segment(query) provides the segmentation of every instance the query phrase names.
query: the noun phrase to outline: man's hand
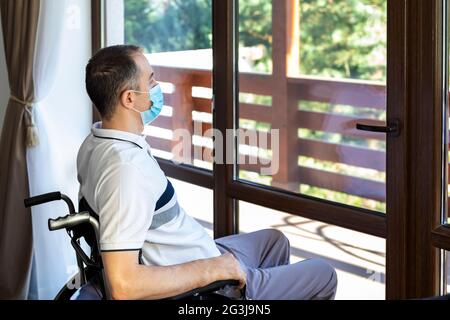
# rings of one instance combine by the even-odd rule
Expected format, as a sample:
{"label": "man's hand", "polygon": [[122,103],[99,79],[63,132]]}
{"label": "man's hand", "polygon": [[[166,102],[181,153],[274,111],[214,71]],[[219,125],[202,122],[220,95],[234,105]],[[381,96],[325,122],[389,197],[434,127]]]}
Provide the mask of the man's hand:
{"label": "man's hand", "polygon": [[245,286],[246,282],[246,274],[242,269],[239,262],[232,253],[226,253],[217,258],[222,260],[219,262],[220,268],[223,273],[224,274],[219,277],[224,278],[220,280],[239,280],[240,284],[239,284],[238,288],[241,289]]}

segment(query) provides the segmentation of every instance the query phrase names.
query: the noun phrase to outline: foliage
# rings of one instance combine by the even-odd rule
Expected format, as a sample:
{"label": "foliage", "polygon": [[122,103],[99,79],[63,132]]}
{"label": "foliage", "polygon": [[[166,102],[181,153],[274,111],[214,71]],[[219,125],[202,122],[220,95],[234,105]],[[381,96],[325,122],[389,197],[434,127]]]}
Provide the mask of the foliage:
{"label": "foliage", "polygon": [[[300,50],[299,57],[301,74],[384,81],[386,76],[386,0],[300,0]],[[187,50],[211,48],[212,40],[212,15],[211,0],[125,0],[125,43],[137,43],[144,47],[148,53]],[[272,63],[272,0],[240,0],[239,5],[239,43],[241,48],[263,47],[263,55],[253,61],[255,70],[270,72]]]}

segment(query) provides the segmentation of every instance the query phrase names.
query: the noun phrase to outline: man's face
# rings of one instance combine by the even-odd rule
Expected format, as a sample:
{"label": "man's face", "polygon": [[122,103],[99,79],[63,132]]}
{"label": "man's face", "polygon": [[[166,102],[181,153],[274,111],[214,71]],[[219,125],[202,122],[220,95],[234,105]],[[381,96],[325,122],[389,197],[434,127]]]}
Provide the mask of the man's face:
{"label": "man's face", "polygon": [[154,87],[157,83],[154,77],[154,72],[147,59],[143,54],[139,53],[134,58],[139,70],[140,75],[139,80],[139,87],[138,91],[142,92],[136,92],[134,102],[134,108],[142,112],[147,110],[151,107],[151,103],[149,93],[150,89]]}

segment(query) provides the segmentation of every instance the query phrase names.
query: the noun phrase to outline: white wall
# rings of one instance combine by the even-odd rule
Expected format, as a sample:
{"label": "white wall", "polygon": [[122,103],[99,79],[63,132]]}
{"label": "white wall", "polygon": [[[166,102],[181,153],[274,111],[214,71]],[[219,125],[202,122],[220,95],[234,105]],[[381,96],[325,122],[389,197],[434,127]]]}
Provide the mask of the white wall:
{"label": "white wall", "polygon": [[1,134],[1,129],[3,125],[4,116],[6,109],[10,92],[7,74],[7,70],[6,65],[4,49],[2,29],[1,22],[1,16],[0,19],[0,132]]}

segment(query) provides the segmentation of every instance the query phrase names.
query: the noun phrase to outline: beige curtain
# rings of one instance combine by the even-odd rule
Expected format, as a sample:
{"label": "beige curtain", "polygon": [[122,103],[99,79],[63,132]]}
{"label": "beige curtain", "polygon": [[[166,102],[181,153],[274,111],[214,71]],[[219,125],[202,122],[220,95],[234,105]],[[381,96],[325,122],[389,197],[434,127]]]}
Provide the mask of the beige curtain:
{"label": "beige curtain", "polygon": [[26,148],[37,143],[31,110],[34,98],[33,77],[32,73],[37,29],[40,5],[40,0],[0,0],[1,19],[3,31],[3,37],[11,94],[4,120],[0,143],[1,154],[0,159],[0,299],[25,299],[28,289],[32,257],[32,237],[31,210],[24,208],[23,200],[29,195],[26,156]]}

